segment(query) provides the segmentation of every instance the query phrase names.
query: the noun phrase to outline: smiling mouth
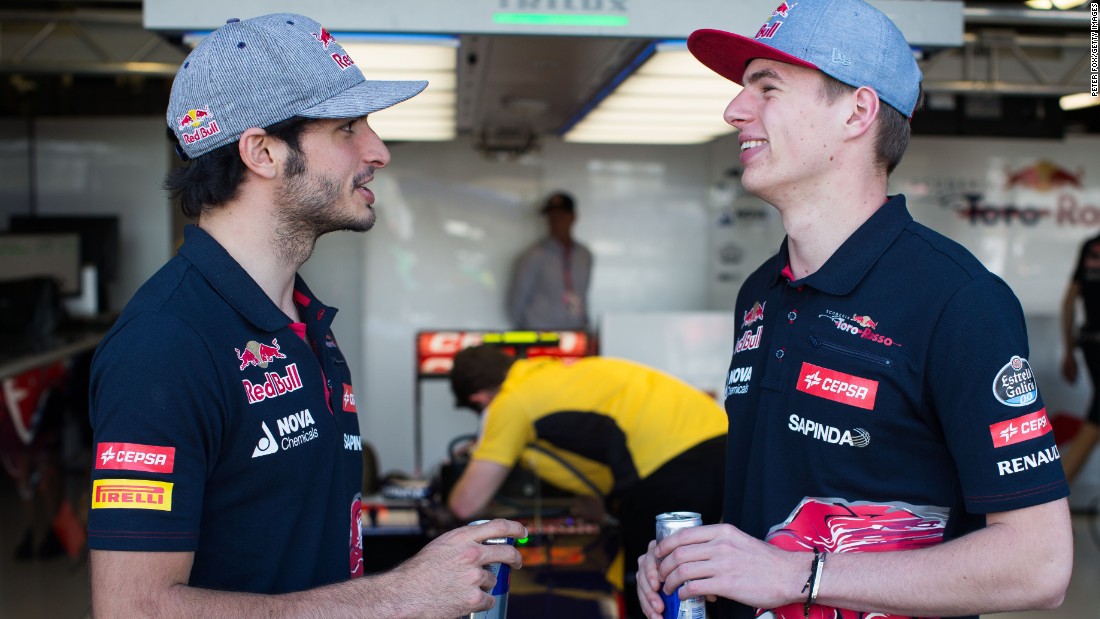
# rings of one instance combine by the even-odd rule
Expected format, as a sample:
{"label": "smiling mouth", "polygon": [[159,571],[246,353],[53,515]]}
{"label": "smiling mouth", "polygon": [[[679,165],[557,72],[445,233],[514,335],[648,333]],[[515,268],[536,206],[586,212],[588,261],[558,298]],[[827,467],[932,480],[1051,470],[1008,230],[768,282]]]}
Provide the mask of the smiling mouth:
{"label": "smiling mouth", "polygon": [[756,147],[764,145],[767,142],[764,140],[747,140],[740,144],[740,150],[743,151]]}

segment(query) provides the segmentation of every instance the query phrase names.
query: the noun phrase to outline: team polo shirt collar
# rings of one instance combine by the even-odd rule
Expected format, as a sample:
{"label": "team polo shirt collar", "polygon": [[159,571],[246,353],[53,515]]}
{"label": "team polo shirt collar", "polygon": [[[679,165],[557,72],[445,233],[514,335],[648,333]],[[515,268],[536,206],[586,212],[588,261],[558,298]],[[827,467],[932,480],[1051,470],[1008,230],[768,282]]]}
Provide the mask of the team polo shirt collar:
{"label": "team polo shirt collar", "polygon": [[[894,242],[898,236],[913,220],[907,209],[904,196],[899,194],[891,197],[839,247],[820,269],[801,280],[789,281],[788,285],[794,287],[808,286],[825,293],[835,295],[846,295],[852,292],[858,283],[865,277],[872,267]],[[789,264],[788,240],[785,236],[776,263],[774,285],[787,280],[784,272]]]}
{"label": "team polo shirt collar", "polygon": [[[187,225],[184,230],[184,242],[179,252],[237,312],[256,327],[267,332],[276,332],[288,325],[289,319],[283,311],[279,309],[247,273],[210,234],[195,225]],[[295,284],[295,301],[310,311],[301,313],[310,334],[326,333],[335,314],[335,310],[320,303],[297,274]]]}

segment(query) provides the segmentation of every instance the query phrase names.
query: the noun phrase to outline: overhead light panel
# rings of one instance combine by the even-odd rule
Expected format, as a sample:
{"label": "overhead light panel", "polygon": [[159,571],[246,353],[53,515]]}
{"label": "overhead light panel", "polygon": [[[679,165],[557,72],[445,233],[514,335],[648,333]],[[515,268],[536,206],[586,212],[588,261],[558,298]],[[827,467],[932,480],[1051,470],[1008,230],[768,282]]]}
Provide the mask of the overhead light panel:
{"label": "overhead light panel", "polygon": [[427,80],[429,84],[425,90],[416,96],[395,106],[370,114],[369,125],[385,141],[450,141],[456,136],[456,64],[458,41],[455,37],[433,36],[373,36],[350,34],[334,35],[368,80]]}
{"label": "overhead light panel", "polygon": [[567,128],[563,135],[564,141],[582,143],[657,144],[694,144],[707,142],[735,131],[722,118],[724,108],[742,88],[711,71],[692,56],[686,46],[686,41],[669,41],[654,44],[635,67],[629,67],[622,77],[606,90],[602,97]]}
{"label": "overhead light panel", "polygon": [[1082,92],[1061,97],[1059,101],[1061,109],[1065,111],[1085,108],[1100,105],[1100,97],[1087,92]]}
{"label": "overhead light panel", "polygon": [[1085,0],[1025,0],[1024,4],[1032,9],[1045,10],[1057,9],[1061,10],[1072,9],[1084,4]]}

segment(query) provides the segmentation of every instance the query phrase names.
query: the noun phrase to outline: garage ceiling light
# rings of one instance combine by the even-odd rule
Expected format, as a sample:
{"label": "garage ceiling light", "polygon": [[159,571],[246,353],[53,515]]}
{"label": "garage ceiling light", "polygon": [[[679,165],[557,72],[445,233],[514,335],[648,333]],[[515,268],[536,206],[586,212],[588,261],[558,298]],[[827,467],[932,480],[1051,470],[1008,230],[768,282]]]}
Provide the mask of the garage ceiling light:
{"label": "garage ceiling light", "polygon": [[685,41],[671,41],[654,44],[606,90],[594,104],[580,114],[564,131],[563,138],[566,142],[657,144],[692,144],[708,142],[720,136],[732,133],[734,129],[723,121],[722,112],[741,87],[719,76],[696,60],[687,49]]}

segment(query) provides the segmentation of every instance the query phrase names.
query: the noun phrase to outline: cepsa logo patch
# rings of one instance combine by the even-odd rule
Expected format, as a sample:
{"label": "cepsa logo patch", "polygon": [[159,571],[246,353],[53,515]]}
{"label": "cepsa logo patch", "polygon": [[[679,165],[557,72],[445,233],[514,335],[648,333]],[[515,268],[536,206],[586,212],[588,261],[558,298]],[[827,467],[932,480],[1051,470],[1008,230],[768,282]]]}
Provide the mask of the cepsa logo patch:
{"label": "cepsa logo patch", "polygon": [[801,368],[797,387],[799,391],[818,397],[868,410],[873,410],[877,391],[878,381],[868,379],[836,371],[804,362]]}
{"label": "cepsa logo patch", "polygon": [[104,442],[97,445],[96,469],[129,470],[168,474],[173,473],[175,448],[169,447],[138,444]]}
{"label": "cepsa logo patch", "polygon": [[1027,360],[1019,356],[1013,356],[1007,364],[1001,368],[995,377],[992,386],[993,394],[998,401],[1008,406],[1017,407],[1026,406],[1036,401],[1038,394],[1038,390],[1034,375]]}
{"label": "cepsa logo patch", "polygon": [[97,479],[93,483],[92,509],[137,509],[167,511],[171,511],[173,483],[145,480],[119,479]]}
{"label": "cepsa logo patch", "polygon": [[999,448],[1024,442],[1050,433],[1053,428],[1046,414],[1046,409],[1044,408],[1038,411],[1009,420],[989,425],[990,432],[995,448]]}
{"label": "cepsa logo patch", "polygon": [[342,408],[344,412],[357,413],[357,410],[355,400],[355,396],[351,385],[344,383],[343,385]]}

